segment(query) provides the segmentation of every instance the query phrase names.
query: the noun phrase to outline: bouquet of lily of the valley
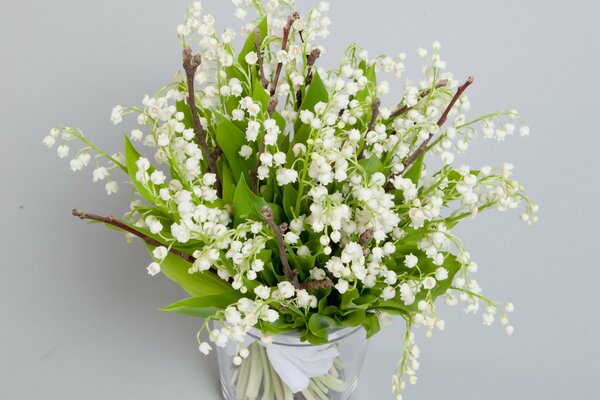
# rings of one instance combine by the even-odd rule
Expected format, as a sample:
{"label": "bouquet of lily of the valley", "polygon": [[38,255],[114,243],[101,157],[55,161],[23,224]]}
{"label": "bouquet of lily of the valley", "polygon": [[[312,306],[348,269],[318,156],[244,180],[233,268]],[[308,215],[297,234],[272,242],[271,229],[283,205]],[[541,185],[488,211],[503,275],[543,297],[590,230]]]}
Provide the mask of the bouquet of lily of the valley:
{"label": "bouquet of lily of the valley", "polygon": [[[535,223],[537,207],[525,196],[522,186],[512,178],[512,165],[473,168],[454,164],[454,153],[463,153],[478,136],[501,141],[517,132],[524,136],[530,132],[514,109],[471,119],[466,116],[470,103],[465,93],[474,78],[459,80],[445,70],[439,43],[417,52],[424,63],[422,80],[405,80],[403,95],[388,96],[389,83],[381,77],[401,78],[404,68],[405,55],[372,57],[355,43],[346,49],[337,69],[326,70],[318,65],[325,50],[314,41],[328,35],[328,4],[322,3],[301,17],[292,0],[268,1],[234,0],[237,17],[249,19],[242,28],[243,44],[235,51],[236,32],[229,28],[217,34],[212,15],[204,14],[200,2],[192,3],[177,31],[183,48],[182,73],[152,96],[145,96],[140,107],[115,106],[111,119],[116,125],[133,113],[138,125],[124,137],[124,151],[112,154],[98,148],[78,129],[59,125],[43,141],[49,147],[56,144],[59,157],[70,157],[73,172],[93,163],[93,180],[103,182],[108,195],[119,191],[118,179],[132,183],[134,195],[129,211],[120,219],[73,210],[74,216],[106,224],[144,241],[153,260],[147,268],[149,275],[163,274],[180,285],[191,296],[163,309],[205,319],[198,335],[200,352],[234,344],[233,364],[240,367],[251,356],[249,334],[256,331],[267,345],[272,336],[295,332],[299,340],[316,346],[329,344],[331,332],[348,327],[364,327],[368,338],[380,331],[380,323],[392,315],[406,320],[405,349],[393,378],[393,388],[398,397],[406,382],[415,383],[418,352],[411,329],[423,326],[428,334],[445,326],[436,309],[436,300],[441,296],[450,304],[464,303],[468,313],[483,309],[483,322],[488,325],[497,317],[510,335],[513,330],[506,317],[513,305],[487,300],[472,275],[478,268],[452,230],[458,223],[488,209],[504,210],[522,207],[521,220]],[[333,387],[317,383],[302,392],[305,398],[326,398]],[[70,155],[73,141],[83,142],[83,147]],[[254,398],[243,390],[239,398]]]}

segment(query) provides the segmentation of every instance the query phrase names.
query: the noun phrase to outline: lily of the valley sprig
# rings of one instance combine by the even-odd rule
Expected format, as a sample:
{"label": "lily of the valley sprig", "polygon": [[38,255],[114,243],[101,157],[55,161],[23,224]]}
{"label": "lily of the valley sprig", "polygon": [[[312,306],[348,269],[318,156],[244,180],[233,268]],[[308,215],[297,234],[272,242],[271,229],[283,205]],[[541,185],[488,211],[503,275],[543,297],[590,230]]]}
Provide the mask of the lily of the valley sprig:
{"label": "lily of the valley sprig", "polygon": [[[43,141],[49,147],[56,145],[59,158],[71,157],[70,168],[77,172],[92,163],[94,182],[102,182],[109,196],[120,189],[119,180],[132,182],[134,195],[129,211],[120,219],[73,210],[75,216],[104,223],[143,240],[153,257],[147,271],[153,276],[162,272],[192,296],[164,309],[206,319],[198,335],[200,352],[208,353],[212,347],[237,342],[239,363],[248,352],[243,341],[250,328],[260,329],[267,343],[271,334],[298,332],[302,339],[314,344],[326,343],[330,329],[362,325],[371,337],[391,314],[406,320],[405,349],[392,383],[398,399],[406,382],[415,383],[419,352],[414,340],[413,328],[424,327],[428,336],[445,326],[434,305],[440,295],[450,304],[463,303],[467,313],[483,309],[483,322],[489,326],[497,317],[510,335],[513,330],[507,316],[514,306],[486,299],[473,275],[478,267],[452,230],[458,223],[487,209],[507,210],[521,207],[521,220],[535,223],[537,206],[527,198],[521,185],[512,178],[513,165],[472,167],[454,164],[455,153],[464,153],[477,137],[501,141],[517,132],[524,136],[530,132],[514,109],[469,119],[466,114],[470,107],[466,92],[475,85],[472,77],[456,78],[446,70],[438,42],[417,52],[424,63],[422,79],[405,81],[403,94],[390,94],[388,79],[401,79],[406,55],[370,57],[366,50],[353,43],[345,52],[338,68],[327,71],[318,64],[327,54],[316,41],[329,35],[328,3],[322,3],[301,17],[292,0],[268,1],[234,0],[236,16],[246,20],[241,33],[247,38],[237,52],[232,44],[237,32],[232,29],[217,33],[212,15],[205,14],[199,1],[191,5],[177,31],[183,47],[182,73],[152,96],[145,96],[140,107],[114,107],[111,118],[116,125],[131,114],[137,118],[137,127],[126,134],[124,152],[113,154],[99,149],[78,129],[59,125]],[[219,329],[209,328],[208,321],[220,321]],[[84,144],[74,154],[71,149],[76,141]]]}

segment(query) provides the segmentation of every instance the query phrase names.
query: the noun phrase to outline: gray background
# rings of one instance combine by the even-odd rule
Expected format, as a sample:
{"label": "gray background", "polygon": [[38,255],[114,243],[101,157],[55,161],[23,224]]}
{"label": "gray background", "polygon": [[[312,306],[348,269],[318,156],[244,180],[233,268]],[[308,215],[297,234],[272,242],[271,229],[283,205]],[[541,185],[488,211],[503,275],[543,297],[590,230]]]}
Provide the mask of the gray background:
{"label": "gray background", "polygon": [[[183,297],[181,291],[162,277],[150,278],[144,270],[149,258],[140,244],[127,245],[121,236],[99,227],[88,227],[69,215],[71,207],[118,215],[127,208],[128,190],[107,199],[101,186],[91,183],[91,169],[73,175],[66,162],[41,146],[41,140],[51,126],[59,122],[81,127],[104,149],[118,150],[123,127],[114,128],[108,118],[114,104],[139,104],[141,97],[168,81],[180,64],[180,50],[174,30],[180,21],[187,1],[25,1],[0,1],[1,224],[0,243],[0,399],[219,399],[215,357],[203,358],[196,350],[194,335],[201,321],[157,312],[157,308]],[[526,117],[533,133],[526,139],[516,137],[501,143],[482,141],[461,159],[473,166],[511,161],[516,165],[516,175],[542,206],[539,225],[530,228],[519,222],[516,214],[491,213],[464,225],[459,231],[481,270],[478,279],[490,297],[516,303],[514,337],[507,337],[499,326],[482,327],[480,317],[465,316],[459,308],[443,310],[448,328],[430,339],[417,335],[423,353],[418,385],[406,391],[409,399],[597,399],[600,394],[598,297],[598,150],[600,145],[598,91],[597,7],[593,1],[383,1],[333,0],[332,5],[332,34],[325,43],[329,51],[320,62],[333,67],[348,39],[355,39],[375,53],[407,51],[410,74],[415,78],[420,64],[414,50],[440,39],[449,69],[462,78],[473,72],[478,80],[469,92],[473,108],[470,116],[505,108],[518,108]],[[390,376],[401,351],[401,324],[394,324],[372,340],[357,399],[390,399]],[[234,25],[230,1],[204,0],[205,8],[217,17],[220,29]]]}

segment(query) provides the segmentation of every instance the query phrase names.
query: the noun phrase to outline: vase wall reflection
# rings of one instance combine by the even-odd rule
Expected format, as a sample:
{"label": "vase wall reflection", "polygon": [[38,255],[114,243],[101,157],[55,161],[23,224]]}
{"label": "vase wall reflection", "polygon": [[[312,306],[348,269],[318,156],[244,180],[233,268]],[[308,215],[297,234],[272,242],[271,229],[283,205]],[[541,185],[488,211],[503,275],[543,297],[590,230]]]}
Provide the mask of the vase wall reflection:
{"label": "vase wall reflection", "polygon": [[265,341],[259,332],[255,331],[248,335],[248,339],[245,344],[248,351],[243,351],[244,358],[237,358],[240,349],[233,344],[223,348],[217,348],[220,377],[224,400],[345,400],[350,399],[357,385],[368,343],[364,329],[360,328],[347,328],[331,332],[328,343],[321,345],[312,345],[306,342],[301,342],[298,334],[287,334],[271,336]]}

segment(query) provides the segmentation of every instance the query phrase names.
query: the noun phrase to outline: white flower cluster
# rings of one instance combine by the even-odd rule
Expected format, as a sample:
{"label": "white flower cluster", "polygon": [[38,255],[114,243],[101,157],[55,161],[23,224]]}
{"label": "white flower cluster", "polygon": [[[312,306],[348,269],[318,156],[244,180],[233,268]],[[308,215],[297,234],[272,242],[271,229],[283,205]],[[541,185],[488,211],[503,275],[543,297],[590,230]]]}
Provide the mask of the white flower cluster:
{"label": "white flower cluster", "polygon": [[[469,102],[439,54],[440,44],[434,41],[431,51],[419,48],[418,55],[426,62],[421,82],[406,81],[404,95],[389,106],[381,106],[391,84],[375,75],[402,77],[407,55],[369,57],[367,51],[354,44],[347,49],[339,68],[328,72],[314,63],[324,48],[312,42],[329,34],[328,3],[322,2],[304,18],[289,17],[295,8],[294,0],[249,1],[234,0],[237,16],[244,20],[253,9],[257,18],[243,27],[242,34],[259,35],[258,47],[236,56],[231,44],[236,34],[231,28],[218,35],[212,15],[204,14],[201,2],[193,2],[177,32],[183,44],[195,43],[202,61],[190,79],[197,87],[190,98],[197,101],[196,110],[188,107],[188,83],[183,76],[154,95],[143,97],[142,108],[115,106],[110,119],[118,125],[127,114],[137,114],[137,126],[129,132],[125,155],[109,155],[90,143],[78,129],[56,127],[43,139],[48,148],[57,144],[58,157],[69,157],[68,142],[76,138],[85,144],[70,161],[71,170],[78,171],[92,162],[92,152],[97,153],[93,181],[103,181],[108,194],[117,192],[118,186],[112,175],[116,168],[126,172],[140,198],[133,201],[126,221],[165,245],[154,248],[148,274],[158,275],[173,249],[190,258],[189,274],[214,273],[244,297],[207,319],[219,321],[220,328],[209,330],[210,340],[219,348],[232,341],[238,344],[237,362],[248,356],[243,339],[250,329],[267,327],[281,319],[289,306],[309,316],[318,311],[323,296],[337,299],[354,292],[371,296],[369,313],[377,314],[396,306],[410,326],[444,330],[444,321],[436,314],[435,297],[445,294],[448,305],[464,302],[466,312],[477,312],[484,301],[483,321],[489,326],[498,316],[509,335],[513,330],[506,315],[514,307],[493,302],[482,296],[479,284],[470,276],[478,269],[452,230],[459,221],[492,207],[500,211],[524,207],[520,218],[527,223],[536,222],[538,207],[525,196],[523,187],[512,178],[513,166],[472,168],[455,164],[455,153],[464,153],[477,136],[502,140],[516,132],[530,134],[514,109],[467,121]],[[419,350],[410,331],[405,338],[405,353],[393,382],[395,391],[416,380]],[[426,152],[439,156],[441,169],[430,175],[423,159]],[[258,209],[268,205],[276,215],[271,221],[261,217]],[[132,144],[145,146],[152,157],[139,155]],[[266,19],[266,37],[261,37],[257,22]],[[200,340],[200,352],[209,353],[211,345]],[[291,277],[285,269],[288,259],[296,275]]]}
{"label": "white flower cluster", "polygon": [[[80,148],[75,155],[70,161],[70,169],[75,172],[81,170],[89,165],[92,158],[90,151],[96,152],[95,161],[95,168],[92,174],[93,181],[97,182],[101,181],[105,182],[104,186],[107,194],[110,195],[118,192],[119,186],[117,182],[112,179],[112,172],[117,169],[127,170],[123,154],[117,153],[110,155],[97,147],[88,140],[79,129],[61,126],[51,129],[49,134],[43,138],[43,144],[50,148],[58,142],[57,151],[58,158],[65,158],[69,156],[70,152],[69,142],[76,139],[83,143],[84,147]],[[104,166],[100,163],[103,158],[105,162]]]}

